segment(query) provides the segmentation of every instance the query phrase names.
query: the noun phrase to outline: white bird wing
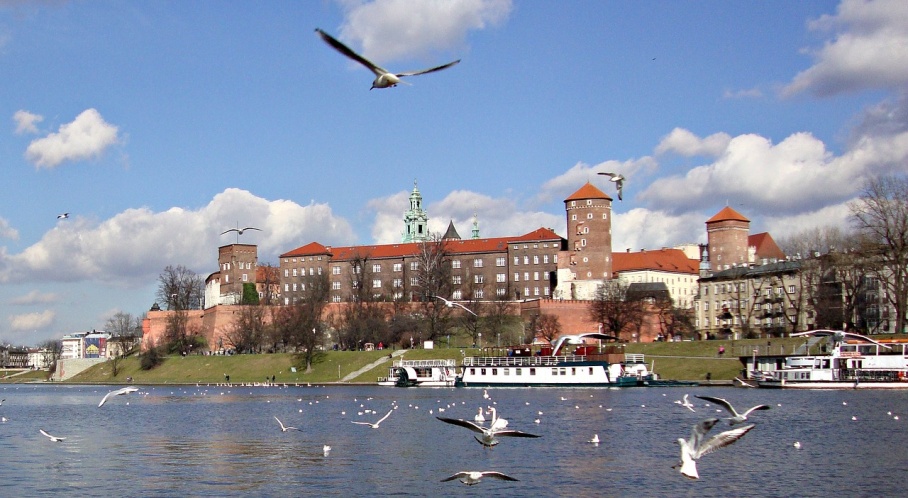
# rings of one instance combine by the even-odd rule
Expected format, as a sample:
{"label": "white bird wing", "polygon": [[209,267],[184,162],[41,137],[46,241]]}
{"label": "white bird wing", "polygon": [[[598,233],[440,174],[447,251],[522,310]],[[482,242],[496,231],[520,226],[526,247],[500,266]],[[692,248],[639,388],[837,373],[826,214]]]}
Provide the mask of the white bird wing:
{"label": "white bird wing", "polygon": [[392,410],[388,410],[390,411],[383,417],[377,421],[374,425],[376,425],[376,426],[382,422],[390,416],[393,411],[393,408]]}
{"label": "white bird wing", "polygon": [[463,471],[455,474],[449,477],[443,479],[439,482],[446,482],[454,480],[460,478],[465,477],[469,477],[470,473],[470,472]]}
{"label": "white bird wing", "polygon": [[717,404],[725,408],[729,413],[735,417],[740,416],[729,402],[723,398],[714,397],[708,396],[699,396],[698,394],[697,398]]}
{"label": "white bird wing", "polygon": [[478,425],[472,422],[460,419],[447,418],[441,417],[435,417],[439,420],[447,423],[464,427],[474,432],[481,433],[481,434],[486,432],[486,430]]}
{"label": "white bird wing", "polygon": [[394,74],[399,77],[419,75],[434,72],[448,68],[457,64],[462,61],[459,59],[452,62],[439,66],[427,69],[398,73]]}
{"label": "white bird wing", "polygon": [[719,421],[717,418],[709,418],[711,419],[706,419],[693,426],[690,439],[687,442],[690,448],[694,449],[698,447],[705,436]]}
{"label": "white bird wing", "polygon": [[541,436],[523,432],[518,430],[504,430],[492,432],[495,437],[514,437],[533,438],[537,438],[541,437]]}
{"label": "white bird wing", "polygon": [[350,422],[355,424],[362,425],[366,425],[373,426],[374,424],[368,422],[352,421]]}
{"label": "white bird wing", "polygon": [[100,407],[104,404],[105,404],[108,399],[111,395],[114,395],[114,392],[108,392],[102,399],[99,404],[98,407]]}
{"label": "white bird wing", "polygon": [[320,29],[316,28],[316,32],[321,38],[324,41],[336,50],[351,59],[356,61],[370,69],[376,76],[380,76],[383,74],[388,74],[389,72],[353,51],[353,50],[330,35]]}
{"label": "white bird wing", "polygon": [[695,448],[692,457],[697,459],[716,450],[734,443],[748,432],[756,426],[752,424],[741,428],[729,430],[716,435],[706,441]]}
{"label": "white bird wing", "polygon": [[235,228],[232,228],[220,233],[223,235],[230,232],[238,232],[239,230]]}
{"label": "white bird wing", "polygon": [[39,429],[39,432],[43,435],[54,441],[58,441],[56,440],[62,441],[66,439],[65,437],[57,437],[52,435],[48,433],[42,429]]}
{"label": "white bird wing", "polygon": [[743,416],[746,417],[752,412],[758,410],[766,410],[770,409],[770,406],[766,405],[758,405],[751,408],[744,412]]}
{"label": "white bird wing", "polygon": [[518,481],[518,479],[512,477],[500,472],[494,471],[485,471],[480,473],[484,477],[488,477],[502,480],[511,481]]}
{"label": "white bird wing", "polygon": [[274,418],[279,424],[282,430],[286,430],[287,429],[281,421],[275,416],[274,417]]}
{"label": "white bird wing", "polygon": [[458,306],[463,309],[472,314],[475,316],[479,316],[477,314],[465,306],[459,303],[456,303],[455,301],[454,305]]}

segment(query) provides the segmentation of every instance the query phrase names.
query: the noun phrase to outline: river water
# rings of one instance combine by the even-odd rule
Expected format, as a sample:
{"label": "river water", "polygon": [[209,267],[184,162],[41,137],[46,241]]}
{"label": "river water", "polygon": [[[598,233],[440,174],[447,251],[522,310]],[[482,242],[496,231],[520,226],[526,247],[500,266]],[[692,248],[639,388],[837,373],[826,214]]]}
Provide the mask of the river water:
{"label": "river water", "polygon": [[[111,399],[102,407],[96,406],[110,386],[30,385],[1,386],[0,425],[0,496],[438,496],[442,495],[553,496],[903,496],[908,471],[908,391],[793,391],[724,388],[524,389],[488,389],[489,401],[483,398],[483,389],[445,389],[330,386],[326,387],[140,386],[139,392]],[[723,396],[741,409],[765,402],[773,408],[750,415],[757,427],[733,445],[703,457],[698,464],[701,480],[688,480],[671,467],[678,461],[677,437],[687,438],[693,425],[704,418],[723,415],[693,395]],[[480,406],[493,405],[511,428],[542,435],[540,439],[506,438],[492,450],[482,448],[469,430],[437,421],[435,416],[472,419]],[[461,470],[496,470],[520,479],[516,482],[486,479],[474,487],[440,480]],[[350,421],[377,421],[394,406],[398,407],[376,430]],[[674,403],[686,393],[697,406],[696,414]],[[39,434],[39,428],[67,440],[57,444]],[[302,430],[281,432],[274,417]],[[602,442],[597,446],[586,442],[596,433]]]}

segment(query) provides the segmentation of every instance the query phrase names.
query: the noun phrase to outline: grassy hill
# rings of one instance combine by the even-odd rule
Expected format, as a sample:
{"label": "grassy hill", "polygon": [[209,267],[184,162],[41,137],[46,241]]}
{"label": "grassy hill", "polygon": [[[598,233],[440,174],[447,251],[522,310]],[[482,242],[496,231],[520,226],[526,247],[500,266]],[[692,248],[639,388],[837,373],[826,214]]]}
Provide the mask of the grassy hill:
{"label": "grassy hill", "polygon": [[[132,357],[122,361],[118,375],[113,378],[110,362],[95,366],[67,381],[74,383],[126,383],[126,377],[132,377],[132,383],[164,384],[169,383],[224,383],[224,374],[230,375],[231,382],[262,382],[274,376],[276,383],[318,383],[337,382],[347,375],[377,361],[379,365],[355,377],[351,382],[375,383],[378,377],[387,375],[391,360],[387,358],[389,350],[364,352],[342,351],[328,351],[321,362],[313,365],[313,371],[307,374],[298,367],[294,373],[294,356],[289,354],[167,357],[163,364],[150,371],[140,370],[138,358]],[[686,380],[705,380],[708,372],[713,380],[730,380],[740,375],[742,367],[739,357],[751,355],[755,348],[759,354],[789,354],[806,342],[803,338],[772,339],[769,345],[765,339],[727,341],[723,340],[707,341],[640,343],[627,343],[624,352],[644,354],[646,360],[663,379]],[[429,350],[417,349],[406,351],[404,359],[418,359],[451,358],[459,361],[462,357],[461,348],[442,348]],[[464,354],[468,356],[479,354],[477,349],[464,349]],[[719,356],[719,347],[725,348],[725,353]],[[18,382],[35,380],[20,378]]]}

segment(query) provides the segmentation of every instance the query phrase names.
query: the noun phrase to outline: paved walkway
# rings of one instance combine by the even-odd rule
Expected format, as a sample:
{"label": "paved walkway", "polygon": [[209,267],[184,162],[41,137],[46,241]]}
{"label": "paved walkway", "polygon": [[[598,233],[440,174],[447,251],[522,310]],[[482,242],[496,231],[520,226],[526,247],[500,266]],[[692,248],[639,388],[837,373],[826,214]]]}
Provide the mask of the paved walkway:
{"label": "paved walkway", "polygon": [[[358,370],[351,373],[343,377],[339,382],[348,382],[369,371],[379,366],[389,359],[386,357],[384,357],[363,367]],[[401,349],[402,350],[397,350],[392,353],[392,357],[398,357],[406,353],[407,350]]]}

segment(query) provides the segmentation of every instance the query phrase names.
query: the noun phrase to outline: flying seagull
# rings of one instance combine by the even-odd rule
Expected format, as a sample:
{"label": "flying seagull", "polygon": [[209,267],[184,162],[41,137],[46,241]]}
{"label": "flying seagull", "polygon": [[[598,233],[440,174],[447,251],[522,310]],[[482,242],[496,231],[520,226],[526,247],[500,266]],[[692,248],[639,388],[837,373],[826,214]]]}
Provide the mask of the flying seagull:
{"label": "flying seagull", "polygon": [[371,426],[372,429],[376,429],[379,428],[379,424],[389,417],[390,415],[393,411],[393,409],[392,409],[383,417],[376,422],[374,423],[354,421],[352,421],[352,423],[362,425],[366,425]]}
{"label": "flying seagull", "polygon": [[439,296],[432,296],[443,301],[444,301],[447,307],[451,308],[457,306],[476,316],[478,316],[477,314],[465,306],[461,304],[444,298]]}
{"label": "flying seagull", "polygon": [[622,195],[623,184],[626,178],[622,175],[617,173],[604,172],[600,172],[597,174],[601,175],[610,176],[609,181],[615,182],[616,187],[619,201],[623,200]]}
{"label": "flying seagull", "polygon": [[500,472],[492,471],[463,471],[441,480],[441,482],[446,482],[458,479],[463,483],[471,486],[479,483],[482,478],[485,477],[493,478],[508,481],[518,481],[518,479],[509,476]]}
{"label": "flying seagull", "polygon": [[58,215],[57,214],[57,219],[67,219],[69,218],[69,214],[67,211],[66,213],[62,213]]}
{"label": "flying seagull", "polygon": [[299,431],[299,429],[295,427],[288,426],[284,426],[284,425],[275,415],[274,417],[275,419],[279,424],[283,433],[289,430],[295,430]]}
{"label": "flying seagull", "polygon": [[113,396],[123,395],[138,391],[138,388],[131,386],[125,387],[108,393],[103,397],[98,406],[99,407],[105,404],[108,399]]}
{"label": "flying seagull", "polygon": [[731,404],[726,400],[722,398],[707,396],[697,396],[695,397],[723,406],[733,417],[728,418],[730,425],[734,425],[745,422],[749,414],[756,410],[767,410],[771,407],[767,405],[758,405],[749,409],[742,414],[739,414]]}
{"label": "flying seagull", "polygon": [[490,448],[500,443],[497,437],[510,437],[539,438],[540,436],[515,430],[506,429],[507,423],[506,419],[499,419],[493,413],[493,418],[489,427],[487,428],[470,421],[459,419],[436,417],[439,420],[446,423],[463,427],[482,435],[481,438],[473,436],[479,443],[486,447]]}
{"label": "flying seagull", "polygon": [[61,442],[65,440],[67,438],[63,437],[60,437],[54,436],[48,433],[42,429],[39,429],[39,432],[43,435],[49,438],[51,441],[56,442]]}
{"label": "flying seagull", "polygon": [[680,446],[680,473],[691,479],[699,479],[696,462],[699,458],[703,456],[735,442],[756,426],[752,424],[739,428],[726,431],[716,435],[705,441],[703,439],[712,427],[718,423],[718,419],[711,418],[694,425],[690,439],[677,438],[677,442]]}
{"label": "flying seagull", "polygon": [[440,66],[422,70],[397,73],[392,73],[376,65],[355,52],[351,49],[330,35],[320,29],[316,28],[316,32],[321,39],[342,54],[356,61],[365,66],[374,73],[376,77],[370,89],[393,87],[402,82],[400,77],[419,75],[433,72],[448,68],[459,63],[460,59]]}
{"label": "flying seagull", "polygon": [[237,232],[238,235],[242,235],[246,230],[254,230],[261,231],[261,229],[253,227],[246,227],[241,229],[237,228],[232,228],[225,231],[221,233],[221,235],[228,234],[226,233],[233,232]]}
{"label": "flying seagull", "polygon": [[689,409],[690,411],[695,412],[694,407],[694,406],[689,400],[689,395],[684,393],[683,400],[676,400],[674,403],[678,404],[684,407]]}

